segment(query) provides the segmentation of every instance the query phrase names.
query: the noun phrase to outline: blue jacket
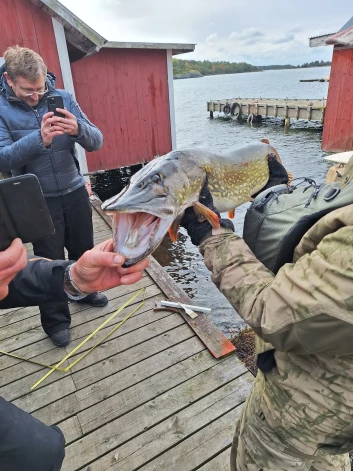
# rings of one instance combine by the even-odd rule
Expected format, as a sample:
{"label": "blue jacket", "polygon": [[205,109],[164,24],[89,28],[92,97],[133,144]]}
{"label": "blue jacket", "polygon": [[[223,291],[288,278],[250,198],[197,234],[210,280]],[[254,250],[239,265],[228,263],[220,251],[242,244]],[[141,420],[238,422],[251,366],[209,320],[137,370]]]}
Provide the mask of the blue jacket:
{"label": "blue jacket", "polygon": [[[4,65],[0,69],[0,171],[11,171],[13,175],[32,173],[38,177],[45,197],[52,197],[67,194],[83,186],[85,181],[80,171],[75,149],[76,142],[88,151],[98,150],[103,145],[103,136],[99,129],[90,122],[70,93],[64,90],[56,90],[54,87],[56,79],[54,75],[49,72],[47,78],[48,91],[40,100],[35,110],[23,101],[16,97],[9,86],[3,74],[5,70]],[[48,112],[46,97],[57,94],[62,96],[65,108],[77,117],[79,133],[75,138],[67,134],[56,136],[50,146],[45,147],[42,140],[40,129],[43,115]]]}

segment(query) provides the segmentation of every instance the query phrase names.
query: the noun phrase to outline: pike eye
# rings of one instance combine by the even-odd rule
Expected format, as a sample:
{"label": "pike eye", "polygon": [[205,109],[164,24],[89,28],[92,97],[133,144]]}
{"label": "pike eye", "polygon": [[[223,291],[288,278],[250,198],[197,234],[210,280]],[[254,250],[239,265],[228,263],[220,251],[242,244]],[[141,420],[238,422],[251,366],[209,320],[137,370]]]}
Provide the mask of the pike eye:
{"label": "pike eye", "polygon": [[156,174],[152,176],[151,179],[153,183],[160,184],[162,181],[161,176],[158,174]]}

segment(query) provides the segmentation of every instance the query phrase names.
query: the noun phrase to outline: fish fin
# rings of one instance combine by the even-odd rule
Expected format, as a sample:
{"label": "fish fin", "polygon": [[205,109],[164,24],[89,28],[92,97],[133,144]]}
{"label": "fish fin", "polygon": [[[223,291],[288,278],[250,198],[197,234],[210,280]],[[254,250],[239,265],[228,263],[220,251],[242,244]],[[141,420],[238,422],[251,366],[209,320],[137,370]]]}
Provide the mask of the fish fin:
{"label": "fish fin", "polygon": [[269,140],[264,138],[265,139],[261,139],[260,141],[267,144],[270,144]]}
{"label": "fish fin", "polygon": [[178,237],[178,229],[181,221],[184,215],[184,211],[183,213],[178,215],[175,219],[171,225],[168,230],[168,233],[170,237],[173,242],[176,242]]}
{"label": "fish fin", "polygon": [[233,219],[235,215],[235,209],[231,209],[233,210],[228,211],[228,218],[229,218]]}
{"label": "fish fin", "polygon": [[212,228],[218,228],[220,227],[219,216],[211,210],[202,204],[198,202],[194,204],[194,210],[200,222],[206,219],[210,224],[211,224]]}

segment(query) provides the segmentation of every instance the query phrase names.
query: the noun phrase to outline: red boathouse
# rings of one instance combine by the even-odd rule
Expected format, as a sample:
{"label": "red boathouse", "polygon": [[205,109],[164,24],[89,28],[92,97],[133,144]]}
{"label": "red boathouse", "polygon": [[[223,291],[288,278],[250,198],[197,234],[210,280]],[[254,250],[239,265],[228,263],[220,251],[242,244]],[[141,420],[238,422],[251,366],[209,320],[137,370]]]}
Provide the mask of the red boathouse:
{"label": "red boathouse", "polygon": [[310,46],[313,47],[333,45],[333,53],[329,86],[322,141],[322,150],[332,152],[340,152],[353,150],[353,115],[352,111],[353,107],[353,17],[335,34],[329,34],[317,37],[310,38]]}
{"label": "red boathouse", "polygon": [[175,148],[175,126],[172,55],[194,51],[195,44],[187,44],[111,42],[97,33],[56,0],[0,0],[0,56],[7,47],[18,44],[35,50],[43,57],[50,71],[57,75],[57,88],[65,88],[75,96],[84,112],[104,133],[104,144],[101,150],[86,154],[83,149],[79,148],[80,167],[84,173],[129,166],[146,162]]}

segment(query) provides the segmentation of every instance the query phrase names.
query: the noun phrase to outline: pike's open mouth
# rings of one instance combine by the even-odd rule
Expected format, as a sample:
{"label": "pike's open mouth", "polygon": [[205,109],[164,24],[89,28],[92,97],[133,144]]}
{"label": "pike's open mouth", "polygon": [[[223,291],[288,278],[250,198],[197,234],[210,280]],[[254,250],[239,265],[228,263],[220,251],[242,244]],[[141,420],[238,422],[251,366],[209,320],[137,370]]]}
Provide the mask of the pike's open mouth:
{"label": "pike's open mouth", "polygon": [[123,267],[129,267],[137,263],[145,258],[155,250],[161,242],[169,227],[173,221],[173,216],[162,219],[150,213],[140,212],[127,213],[123,212],[112,212],[113,218],[113,227],[114,249],[117,252],[122,254],[127,258]]}

